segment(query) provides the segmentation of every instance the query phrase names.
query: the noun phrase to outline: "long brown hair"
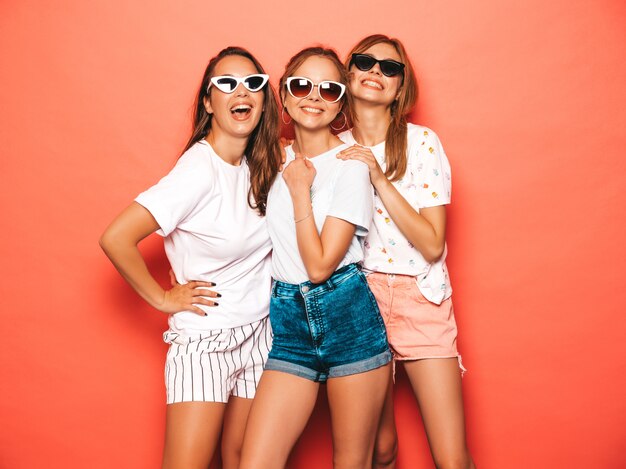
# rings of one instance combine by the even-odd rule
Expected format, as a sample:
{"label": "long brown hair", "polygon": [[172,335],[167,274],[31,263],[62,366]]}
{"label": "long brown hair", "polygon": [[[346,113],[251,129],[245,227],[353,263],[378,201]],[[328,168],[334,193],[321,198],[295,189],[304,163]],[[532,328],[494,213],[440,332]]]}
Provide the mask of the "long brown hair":
{"label": "long brown hair", "polygon": [[[250,172],[251,185],[248,200],[250,207],[258,210],[261,215],[265,215],[266,206],[268,193],[279,169],[281,160],[279,142],[280,132],[278,112],[275,91],[268,81],[264,91],[263,112],[260,121],[249,137],[245,151],[247,162]],[[207,66],[194,103],[193,129],[183,153],[197,142],[205,138],[211,130],[212,120],[212,114],[207,113],[204,104],[204,98],[211,94],[208,86],[218,62],[225,57],[235,55],[241,56],[251,61],[259,73],[265,73],[264,69],[255,57],[245,49],[238,47],[227,47],[212,58]]]}
{"label": "long brown hair", "polygon": [[413,67],[403,45],[400,40],[380,34],[367,36],[357,43],[348,54],[345,65],[349,70],[352,54],[363,53],[372,46],[381,43],[388,44],[395,48],[405,66],[403,77],[398,97],[391,105],[391,121],[386,133],[385,146],[385,157],[386,165],[385,176],[392,181],[396,181],[402,178],[406,172],[407,166],[407,122],[406,117],[416,103],[418,95],[417,81]]}
{"label": "long brown hair", "polygon": [[[318,46],[306,48],[295,54],[288,62],[279,83],[279,91],[282,104],[284,101],[286,91],[286,80],[309,58],[315,56],[325,58],[331,61],[336,67],[340,75],[340,82],[346,86],[346,90],[344,95],[341,99],[342,105],[336,119],[343,120],[340,116],[342,111],[344,113],[345,125],[353,121],[353,99],[349,87],[347,71],[341,62],[336,52],[331,49]],[[334,134],[342,130],[336,130],[330,127]]]}

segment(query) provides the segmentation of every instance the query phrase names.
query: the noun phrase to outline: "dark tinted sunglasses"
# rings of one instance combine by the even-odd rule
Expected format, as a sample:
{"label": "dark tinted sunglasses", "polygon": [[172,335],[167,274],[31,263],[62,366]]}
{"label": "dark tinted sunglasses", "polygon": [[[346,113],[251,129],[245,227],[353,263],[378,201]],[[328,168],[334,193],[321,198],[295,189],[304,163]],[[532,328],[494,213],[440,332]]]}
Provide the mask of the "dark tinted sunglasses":
{"label": "dark tinted sunglasses", "polygon": [[379,60],[367,54],[352,54],[350,65],[354,64],[360,71],[367,71],[373,68],[376,63],[378,63],[381,71],[385,76],[390,77],[403,73],[405,66],[405,64],[389,59],[385,59]]}
{"label": "dark tinted sunglasses", "polygon": [[286,81],[285,85],[289,93],[295,98],[304,98],[310,95],[315,87],[317,87],[320,98],[329,103],[335,103],[343,96],[346,87],[341,83],[328,80],[315,84],[309,79],[304,77],[289,77]]}

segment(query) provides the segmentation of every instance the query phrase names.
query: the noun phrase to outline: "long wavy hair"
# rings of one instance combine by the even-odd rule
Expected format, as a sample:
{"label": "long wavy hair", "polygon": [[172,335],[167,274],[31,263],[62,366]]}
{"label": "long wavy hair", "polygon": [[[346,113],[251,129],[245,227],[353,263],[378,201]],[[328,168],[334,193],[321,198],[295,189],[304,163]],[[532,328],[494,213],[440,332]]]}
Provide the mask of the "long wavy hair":
{"label": "long wavy hair", "polygon": [[[250,172],[251,185],[248,200],[250,207],[257,210],[261,215],[265,215],[268,193],[279,169],[281,160],[279,142],[280,132],[278,108],[275,91],[268,81],[264,91],[263,112],[259,122],[249,137],[245,151],[247,162]],[[212,88],[208,89],[209,82],[219,61],[225,57],[235,55],[243,57],[251,61],[256,68],[258,73],[265,73],[264,69],[255,57],[245,49],[238,47],[227,47],[212,58],[207,66],[194,103],[193,129],[190,137],[184,149],[183,153],[200,140],[205,139],[212,127],[212,114],[207,113],[204,104],[204,98],[209,96]]]}
{"label": "long wavy hair", "polygon": [[[314,56],[328,59],[335,65],[340,75],[340,82],[346,86],[346,90],[341,100],[341,108],[335,119],[343,120],[340,116],[343,111],[346,125],[354,120],[353,111],[353,98],[349,86],[347,72],[336,52],[331,49],[317,46],[306,48],[295,54],[288,62],[279,83],[279,88],[281,103],[283,103],[287,92],[286,85],[286,80],[309,58]],[[341,130],[336,130],[331,127],[331,132],[336,133]]]}
{"label": "long wavy hair", "polygon": [[391,116],[391,121],[386,133],[385,146],[385,159],[386,163],[385,176],[392,181],[396,181],[402,178],[406,172],[407,166],[407,116],[416,103],[418,96],[418,87],[414,69],[403,45],[400,40],[380,34],[376,34],[364,38],[357,43],[348,54],[344,66],[349,70],[352,54],[363,53],[372,46],[382,43],[391,45],[397,52],[405,66],[401,85],[398,97],[390,106]]}

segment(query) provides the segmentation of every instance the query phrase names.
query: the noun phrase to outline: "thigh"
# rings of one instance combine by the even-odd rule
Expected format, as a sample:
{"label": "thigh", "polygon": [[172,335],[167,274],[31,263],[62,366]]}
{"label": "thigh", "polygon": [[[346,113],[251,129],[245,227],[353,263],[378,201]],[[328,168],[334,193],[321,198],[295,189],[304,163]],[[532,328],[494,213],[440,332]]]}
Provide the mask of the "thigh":
{"label": "thigh", "polygon": [[252,399],[241,398],[233,396],[232,395],[226,407],[222,435],[221,453],[223,465],[223,469],[237,469],[239,464],[244,435],[247,422],[252,403]]}
{"label": "thigh", "polygon": [[261,379],[250,413],[244,439],[240,468],[244,469],[271,468],[284,468],[290,452],[306,425],[315,405],[319,384],[304,378],[279,371],[266,370]]}
{"label": "thigh", "polygon": [[374,444],[391,372],[391,365],[388,364],[374,370],[363,373],[342,377],[329,379],[327,387],[331,416],[334,453],[334,467],[371,467]]}
{"label": "thigh", "polygon": [[414,360],[430,358],[444,358],[457,357],[458,353],[456,344],[457,336],[457,330],[451,298],[446,299],[439,305],[432,303],[425,298],[416,283],[413,277],[397,275],[394,280],[393,293],[393,304],[390,314],[390,320],[386,323],[389,342],[393,349],[396,358],[402,360]]}
{"label": "thigh", "polygon": [[464,455],[467,453],[465,438],[465,424],[461,380],[461,374],[457,358],[439,358],[404,362],[405,369],[418,402],[431,450],[436,461],[445,457]]}
{"label": "thigh", "polygon": [[225,408],[225,404],[212,402],[181,402],[167,405],[166,418],[165,447],[163,457],[163,469],[206,469],[212,458],[220,435]]}

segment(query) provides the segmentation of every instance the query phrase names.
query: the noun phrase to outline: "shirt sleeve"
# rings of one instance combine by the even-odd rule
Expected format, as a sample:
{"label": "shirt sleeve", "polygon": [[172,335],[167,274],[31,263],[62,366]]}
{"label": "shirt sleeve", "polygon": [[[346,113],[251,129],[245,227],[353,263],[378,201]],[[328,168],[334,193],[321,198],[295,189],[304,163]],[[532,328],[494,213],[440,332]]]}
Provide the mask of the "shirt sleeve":
{"label": "shirt sleeve", "polygon": [[356,225],[356,236],[366,236],[369,230],[373,215],[373,189],[370,182],[368,166],[360,161],[349,160],[342,163],[337,173],[337,177],[329,210],[327,215],[342,219],[352,224]]}
{"label": "shirt sleeve", "polygon": [[417,201],[419,208],[431,207],[449,204],[451,200],[451,171],[449,162],[438,137],[432,130],[423,128],[414,140],[410,151],[415,161],[412,170],[415,178],[414,182],[417,192]]}
{"label": "shirt sleeve", "polygon": [[161,228],[156,232],[161,236],[166,237],[188,218],[203,199],[208,196],[211,188],[209,166],[204,159],[204,155],[200,154],[192,148],[183,155],[172,170],[155,185],[137,196],[135,201],[150,211]]}

